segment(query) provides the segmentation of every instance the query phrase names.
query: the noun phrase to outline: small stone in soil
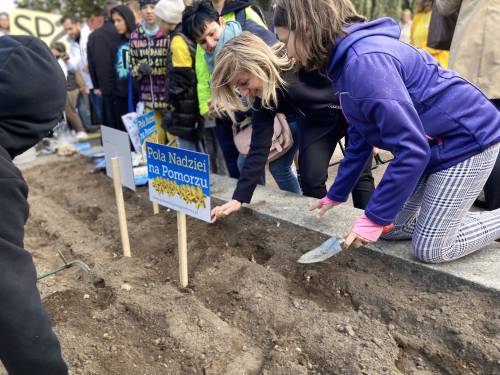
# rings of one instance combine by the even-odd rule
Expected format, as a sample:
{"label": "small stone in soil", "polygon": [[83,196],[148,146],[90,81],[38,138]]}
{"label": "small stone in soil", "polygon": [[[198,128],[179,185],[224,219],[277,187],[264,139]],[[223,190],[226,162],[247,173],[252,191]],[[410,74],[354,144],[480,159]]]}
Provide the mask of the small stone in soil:
{"label": "small stone in soil", "polygon": [[349,336],[353,337],[355,334],[354,330],[353,330],[352,326],[348,325],[345,326],[345,331],[347,332]]}
{"label": "small stone in soil", "polygon": [[127,283],[123,283],[121,286],[121,289],[128,291],[130,291],[132,289],[131,285]]}
{"label": "small stone in soil", "polygon": [[83,299],[90,299],[90,295],[88,294],[84,294]]}

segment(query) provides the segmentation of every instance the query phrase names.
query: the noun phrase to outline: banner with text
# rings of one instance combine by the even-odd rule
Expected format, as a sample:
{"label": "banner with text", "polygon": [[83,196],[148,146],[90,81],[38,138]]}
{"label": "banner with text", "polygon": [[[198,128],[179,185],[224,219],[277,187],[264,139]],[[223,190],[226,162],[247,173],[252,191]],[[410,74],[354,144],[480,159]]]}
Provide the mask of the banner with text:
{"label": "banner with text", "polygon": [[211,222],[210,217],[210,171],[208,155],[200,153],[148,142],[146,146],[150,200],[159,204],[207,222]]}
{"label": "banner with text", "polygon": [[61,15],[25,9],[14,9],[10,14],[10,35],[28,35],[37,37],[41,39],[49,46],[55,41],[62,41],[66,34],[60,23]]}

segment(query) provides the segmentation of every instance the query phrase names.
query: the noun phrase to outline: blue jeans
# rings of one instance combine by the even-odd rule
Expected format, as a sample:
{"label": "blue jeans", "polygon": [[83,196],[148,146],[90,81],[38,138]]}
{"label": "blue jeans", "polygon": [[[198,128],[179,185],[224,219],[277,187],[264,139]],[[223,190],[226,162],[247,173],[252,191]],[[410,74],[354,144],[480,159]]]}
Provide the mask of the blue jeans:
{"label": "blue jeans", "polygon": [[182,149],[192,151],[204,153],[206,153],[205,149],[203,145],[202,141],[199,140],[196,142],[186,139],[178,137],[176,137],[177,141],[177,146]]}
{"label": "blue jeans", "polygon": [[91,89],[90,96],[90,100],[92,104],[96,117],[95,121],[95,125],[99,125],[103,124],[102,115],[102,110],[103,112],[102,105],[103,107],[102,101],[102,97],[97,95]]}
{"label": "blue jeans", "polygon": [[278,186],[281,190],[290,192],[301,195],[302,193],[298,178],[293,172],[291,167],[298,149],[297,122],[289,122],[289,126],[293,136],[294,144],[284,155],[270,163],[269,164],[269,169]]}
{"label": "blue jeans", "polygon": [[77,106],[79,116],[84,127],[87,132],[91,131],[92,129],[90,110],[89,105],[90,105],[89,101],[88,94],[86,94],[80,93],[78,97]]}
{"label": "blue jeans", "polygon": [[231,122],[227,120],[223,119],[217,119],[216,124],[215,133],[221,149],[223,154],[229,176],[233,178],[239,178],[240,174],[238,166],[238,157],[239,153],[234,143]]}

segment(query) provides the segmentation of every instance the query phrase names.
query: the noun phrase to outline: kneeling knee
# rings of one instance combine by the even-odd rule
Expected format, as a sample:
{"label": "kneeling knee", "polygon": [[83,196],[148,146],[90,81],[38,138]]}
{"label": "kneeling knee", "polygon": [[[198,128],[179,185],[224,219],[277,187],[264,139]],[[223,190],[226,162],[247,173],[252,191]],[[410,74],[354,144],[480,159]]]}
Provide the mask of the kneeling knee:
{"label": "kneeling knee", "polygon": [[426,245],[419,243],[419,241],[414,238],[412,240],[412,249],[417,259],[423,262],[428,263],[441,263],[446,262],[453,259],[448,256],[446,251],[443,247],[436,243],[431,243]]}

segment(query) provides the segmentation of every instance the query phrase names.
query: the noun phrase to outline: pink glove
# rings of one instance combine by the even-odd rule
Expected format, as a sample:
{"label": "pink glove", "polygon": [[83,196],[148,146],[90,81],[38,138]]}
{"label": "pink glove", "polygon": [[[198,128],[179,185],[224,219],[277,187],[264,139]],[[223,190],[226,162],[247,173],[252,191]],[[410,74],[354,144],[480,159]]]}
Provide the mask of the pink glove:
{"label": "pink glove", "polygon": [[383,233],[387,233],[393,228],[393,224],[386,226],[380,225],[375,223],[368,218],[364,214],[356,219],[351,228],[351,232],[355,233],[356,235],[361,237],[372,242],[376,242],[380,237]]}
{"label": "pink glove", "polygon": [[332,205],[333,207],[338,205],[342,202],[338,202],[331,199],[327,196],[325,195],[324,197],[320,199],[320,205],[323,206],[328,205]]}

